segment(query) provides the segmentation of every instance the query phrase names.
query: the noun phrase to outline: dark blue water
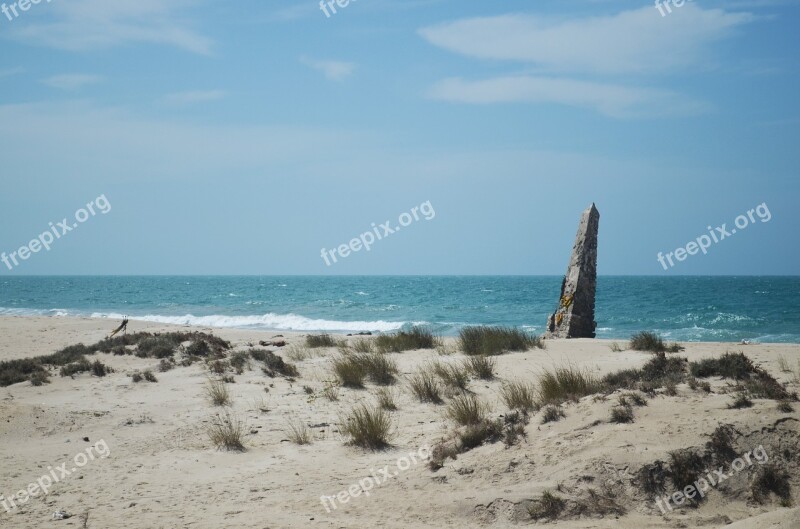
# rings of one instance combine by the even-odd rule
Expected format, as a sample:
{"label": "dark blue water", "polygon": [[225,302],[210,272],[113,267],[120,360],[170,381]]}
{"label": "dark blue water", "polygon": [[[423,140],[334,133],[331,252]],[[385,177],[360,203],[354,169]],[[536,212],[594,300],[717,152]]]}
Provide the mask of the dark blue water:
{"label": "dark blue water", "polygon": [[[548,313],[557,307],[561,276],[395,277],[254,277],[87,277],[75,277],[17,277],[0,279],[0,314],[72,315],[119,318],[124,314],[134,319],[223,327],[310,331],[390,331],[414,324],[427,324],[441,334],[454,334],[465,324],[497,324],[517,326],[539,333],[543,332]],[[596,315],[598,337],[623,339],[640,330],[655,330],[671,340],[791,342],[800,344],[800,277],[627,277],[611,276],[598,278]]]}

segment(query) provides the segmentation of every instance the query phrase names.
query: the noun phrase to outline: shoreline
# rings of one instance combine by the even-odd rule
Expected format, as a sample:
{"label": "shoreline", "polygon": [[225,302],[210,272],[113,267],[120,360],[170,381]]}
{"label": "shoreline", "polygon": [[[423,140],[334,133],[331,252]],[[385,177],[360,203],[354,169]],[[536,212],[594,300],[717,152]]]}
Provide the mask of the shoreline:
{"label": "shoreline", "polygon": [[[372,332],[373,336],[392,333],[397,331],[364,331],[290,330],[264,328],[260,329],[238,327],[164,323],[137,319],[129,316],[130,322],[128,328],[129,332],[145,331],[150,332],[165,332],[170,330],[183,329],[200,330],[217,334],[223,337],[230,336],[237,338],[244,336],[252,340],[269,335],[281,334],[287,337],[304,336],[310,334],[328,334],[338,337],[356,336],[360,332]],[[119,324],[118,320],[104,317],[76,316],[4,315],[0,315],[0,351],[4,345],[4,336],[14,325],[10,322],[26,322],[19,325],[23,327],[42,325],[52,329],[63,328],[84,328],[91,331],[93,337],[107,327],[109,333]],[[666,339],[682,344],[740,347],[744,348],[762,345],[779,346],[798,346],[800,342],[776,342],[754,341],[748,344],[738,342],[678,340]],[[588,340],[610,344],[616,342],[622,345],[628,341],[630,336],[617,338],[547,339],[548,342],[560,341],[573,342],[580,340]],[[444,335],[440,337],[449,342],[457,339],[458,335]],[[98,336],[94,341],[101,340],[105,336]],[[640,329],[645,331],[650,329]]]}

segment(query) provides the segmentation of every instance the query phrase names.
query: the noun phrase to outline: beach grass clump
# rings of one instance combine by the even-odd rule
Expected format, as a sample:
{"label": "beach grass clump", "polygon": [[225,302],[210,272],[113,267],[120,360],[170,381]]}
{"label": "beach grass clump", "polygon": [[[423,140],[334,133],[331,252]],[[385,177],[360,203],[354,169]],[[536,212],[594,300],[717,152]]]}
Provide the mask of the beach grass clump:
{"label": "beach grass clump", "polygon": [[433,371],[445,385],[450,388],[462,391],[466,391],[469,380],[469,372],[465,367],[436,361],[432,363],[431,368]]}
{"label": "beach grass clump", "polygon": [[680,491],[691,485],[697,481],[699,476],[703,473],[706,467],[706,462],[702,456],[692,449],[680,449],[669,452],[669,475],[676,490]]}
{"label": "beach grass clump", "polygon": [[441,388],[435,375],[428,367],[422,367],[419,371],[409,377],[408,382],[412,393],[422,402],[428,402],[438,404],[442,404]]}
{"label": "beach grass clump", "polygon": [[351,353],[349,354],[341,354],[333,359],[333,368],[334,374],[343,386],[354,388],[362,388],[364,384],[364,379],[367,378],[374,383],[380,385],[389,385],[395,382],[398,368],[395,362],[387,356],[377,353]]}
{"label": "beach grass clump", "polygon": [[773,493],[781,499],[781,504],[788,507],[791,503],[791,486],[790,477],[787,471],[771,463],[758,468],[755,475],[750,488],[753,499],[759,503],[764,503],[770,498],[770,494]]}
{"label": "beach grass clump", "polygon": [[504,423],[499,419],[494,420],[486,419],[476,424],[470,424],[463,428],[458,434],[458,439],[461,452],[465,452],[473,449],[486,443],[493,443],[498,441],[504,437]]}
{"label": "beach grass clump", "polygon": [[716,376],[738,380],[744,380],[750,378],[751,374],[755,373],[757,369],[751,360],[741,352],[735,353],[727,352],[718,358],[710,358],[690,363],[690,370],[692,375],[699,378],[705,378]]}
{"label": "beach grass clump", "polygon": [[355,352],[360,353],[371,353],[375,352],[375,344],[373,340],[367,339],[358,339],[353,342],[349,347]]}
{"label": "beach grass clump", "polygon": [[319,335],[308,335],[305,342],[306,346],[310,348],[337,347],[337,342],[331,335],[327,334],[321,334]]}
{"label": "beach grass clump", "polygon": [[478,424],[485,421],[488,409],[487,405],[476,396],[472,394],[462,394],[453,398],[447,407],[446,416],[458,424],[465,426]]}
{"label": "beach grass clump", "polygon": [[552,370],[546,370],[538,376],[538,401],[539,405],[554,404],[560,404],[567,401],[581,399],[579,398],[599,392],[601,388],[600,382],[589,371],[578,368],[572,365],[556,367]]}
{"label": "beach grass clump", "polygon": [[790,402],[783,400],[785,401],[780,401],[777,406],[777,410],[783,413],[792,413],[794,410],[794,408]]}
{"label": "beach grass clump", "polygon": [[248,352],[251,358],[263,364],[262,371],[272,379],[279,375],[286,377],[295,377],[299,376],[299,370],[292,364],[285,362],[283,358],[266,349],[250,349]]}
{"label": "beach grass clump", "polygon": [[528,513],[532,520],[536,520],[545,519],[554,520],[559,517],[566,507],[566,501],[562,498],[546,490],[540,498],[532,501],[528,508]]}
{"label": "beach grass clump", "polygon": [[378,389],[376,395],[379,407],[384,410],[389,411],[396,411],[398,408],[395,401],[394,393],[389,387],[383,387]]}
{"label": "beach grass clump", "polygon": [[508,381],[503,384],[501,390],[501,397],[508,408],[512,410],[517,410],[526,413],[533,411],[537,411],[540,407],[537,400],[537,393],[534,385],[530,383],[521,381]]}
{"label": "beach grass clump", "polygon": [[491,357],[480,355],[475,355],[466,359],[464,365],[465,369],[474,376],[482,380],[490,380],[494,379],[496,367],[496,361]]}
{"label": "beach grass clump", "polygon": [[685,348],[676,343],[670,344],[666,344],[662,338],[653,332],[643,331],[632,336],[629,342],[629,348],[638,351],[647,351],[657,353],[668,352],[673,353],[682,351]]}
{"label": "beach grass clump", "polygon": [[620,424],[623,423],[630,423],[634,422],[634,413],[632,407],[629,405],[620,405],[612,408],[611,413],[611,422]]}
{"label": "beach grass clump", "polygon": [[294,421],[289,421],[285,432],[290,442],[299,445],[307,445],[311,444],[312,440],[311,432],[305,422],[298,420]]}
{"label": "beach grass clump", "polygon": [[739,382],[739,390],[755,398],[763,398],[777,400],[797,400],[797,395],[790,392],[768,372],[762,368],[755,365],[752,360],[741,352],[735,353],[727,352],[718,358],[712,358],[690,363],[690,370],[693,376],[704,378],[715,376],[732,379]]}
{"label": "beach grass clump", "polygon": [[459,348],[467,355],[476,355],[493,356],[514,351],[526,351],[535,347],[544,348],[544,341],[539,337],[513,327],[489,326],[474,326],[462,328],[459,333]]}
{"label": "beach grass clump", "polygon": [[157,378],[153,373],[151,370],[145,370],[142,374],[143,377],[145,381],[153,383],[157,383],[158,382]]}
{"label": "beach grass clump", "polygon": [[624,406],[647,406],[647,400],[645,396],[640,393],[636,392],[628,392],[619,396],[618,399],[619,405]]}
{"label": "beach grass clump", "polygon": [[342,432],[350,438],[350,443],[363,448],[375,450],[384,448],[388,446],[393,434],[391,419],[388,413],[380,407],[371,408],[362,404],[352,409],[348,415],[342,420]]}
{"label": "beach grass clump", "polygon": [[396,375],[399,371],[396,362],[386,355],[378,353],[360,353],[353,355],[357,361],[363,363],[367,376],[373,383],[384,386],[394,384]]}
{"label": "beach grass clump", "polygon": [[738,393],[733,402],[727,406],[731,409],[743,409],[752,407],[753,403],[746,393]]}
{"label": "beach grass clump", "polygon": [[619,389],[639,390],[649,394],[654,394],[657,388],[679,383],[686,379],[686,367],[687,359],[673,356],[667,357],[664,352],[655,354],[641,369],[627,369],[607,374],[601,379],[600,384],[602,388],[609,392]]}
{"label": "beach grass clump", "polygon": [[214,406],[229,406],[231,403],[231,397],[226,384],[220,380],[208,379],[205,390],[207,396]]}
{"label": "beach grass clump", "polygon": [[245,450],[244,442],[245,426],[244,422],[227,410],[223,414],[218,414],[210,420],[206,428],[206,432],[213,445],[219,450],[236,451],[241,452]]}
{"label": "beach grass clump", "polygon": [[405,351],[424,349],[435,349],[441,340],[433,334],[431,330],[425,327],[414,327],[407,331],[401,331],[391,334],[377,336],[375,340],[375,347],[379,353],[397,353]]}
{"label": "beach grass clump", "polygon": [[560,406],[554,405],[549,405],[544,408],[541,420],[541,423],[544,424],[551,422],[556,422],[565,417],[566,417],[564,410]]}
{"label": "beach grass clump", "polygon": [[333,369],[333,374],[342,386],[350,388],[363,388],[365,379],[367,374],[366,366],[354,355],[340,355],[332,359]]}
{"label": "beach grass clump", "polygon": [[250,360],[251,356],[247,352],[241,351],[237,351],[231,355],[228,361],[230,366],[234,369],[237,374],[241,375],[244,371],[245,368],[250,369]]}

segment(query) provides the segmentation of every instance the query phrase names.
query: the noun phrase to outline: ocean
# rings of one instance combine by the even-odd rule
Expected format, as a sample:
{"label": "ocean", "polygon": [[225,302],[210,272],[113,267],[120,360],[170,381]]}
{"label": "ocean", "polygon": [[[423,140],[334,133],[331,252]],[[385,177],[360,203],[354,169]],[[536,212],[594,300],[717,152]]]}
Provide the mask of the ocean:
{"label": "ocean", "polygon": [[[427,325],[441,335],[455,335],[462,326],[481,324],[515,326],[539,334],[544,331],[547,315],[557,307],[561,276],[225,276],[100,276],[27,276],[0,278],[0,315],[90,316],[118,320],[127,314],[131,319],[165,323],[267,330],[348,332],[369,331],[387,332],[416,325]],[[742,341],[800,343],[800,277],[678,277],[599,276],[596,306],[597,337],[624,340],[637,331],[652,330],[673,341]]]}

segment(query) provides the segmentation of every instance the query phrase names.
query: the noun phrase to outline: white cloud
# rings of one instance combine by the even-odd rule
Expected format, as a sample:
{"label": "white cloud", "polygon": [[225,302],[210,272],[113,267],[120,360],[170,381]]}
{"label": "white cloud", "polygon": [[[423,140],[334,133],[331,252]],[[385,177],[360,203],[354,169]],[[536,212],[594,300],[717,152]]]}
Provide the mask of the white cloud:
{"label": "white cloud", "polygon": [[65,90],[76,90],[90,84],[94,84],[105,80],[103,76],[88,74],[60,74],[42,80],[43,83],[52,87]]}
{"label": "white cloud", "polygon": [[544,77],[524,76],[507,76],[475,81],[469,81],[458,78],[445,79],[435,84],[428,94],[431,98],[452,102],[479,104],[506,103],[520,102],[527,103],[552,103],[591,109],[608,116],[617,118],[692,115],[705,111],[705,105],[701,103],[669,91],[613,84]]}
{"label": "white cloud", "polygon": [[31,44],[40,45],[71,51],[83,51],[110,47],[132,42],[174,46],[197,54],[210,54],[212,42],[176,18],[176,12],[197,5],[199,0],[112,0],[70,0],[39,5],[37,14],[46,19],[46,22],[31,21],[24,25],[16,25],[7,32],[8,37]]}
{"label": "white cloud", "polygon": [[300,58],[302,63],[322,73],[327,79],[335,81],[340,81],[352,74],[356,66],[355,63],[338,61],[321,61],[304,58]]}
{"label": "white cloud", "polygon": [[481,59],[508,60],[529,63],[550,71],[612,74],[619,73],[645,73],[675,71],[701,61],[708,43],[727,37],[737,28],[756,19],[751,13],[732,13],[719,9],[704,9],[688,3],[663,18],[651,3],[637,10],[625,11],[615,15],[564,20],[523,14],[465,19],[421,29],[420,35],[433,44],[453,52]]}
{"label": "white cloud", "polygon": [[226,96],[226,92],[219,90],[211,90],[207,91],[192,91],[180,92],[166,95],[163,99],[165,103],[177,105],[185,105],[197,103],[213,101],[222,99]]}

